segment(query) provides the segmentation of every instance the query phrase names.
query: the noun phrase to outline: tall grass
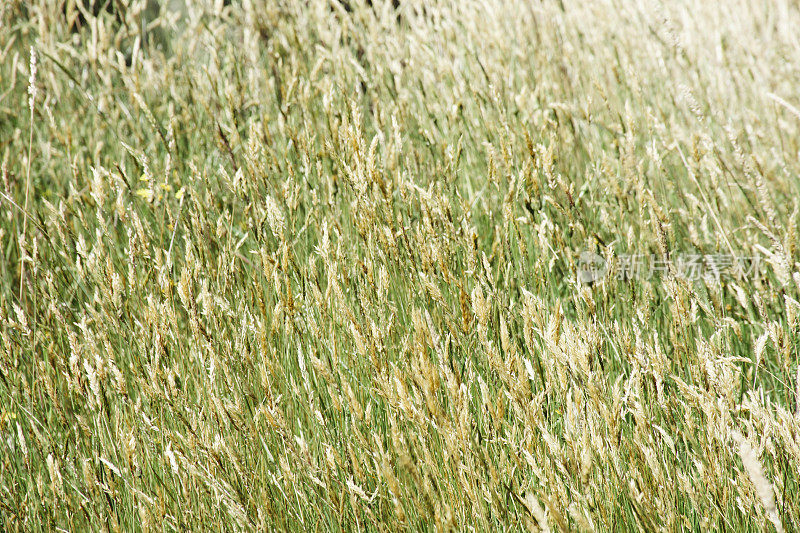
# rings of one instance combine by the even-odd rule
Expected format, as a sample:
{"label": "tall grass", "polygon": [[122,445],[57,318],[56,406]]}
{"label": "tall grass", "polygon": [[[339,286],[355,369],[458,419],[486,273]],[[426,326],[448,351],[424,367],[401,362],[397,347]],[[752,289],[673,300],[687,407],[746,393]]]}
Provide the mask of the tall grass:
{"label": "tall grass", "polygon": [[[76,1],[10,1],[0,7],[0,527],[5,530],[297,530],[792,531],[800,522],[800,251],[798,245],[800,122],[800,12],[792,2],[527,1],[307,1],[177,2],[115,1],[113,9],[92,11]],[[665,268],[617,276],[634,255],[664,260]],[[581,277],[581,255],[587,252],[609,268],[594,282]],[[728,258],[760,258],[759,269],[714,268]],[[688,257],[700,258],[701,276],[687,276],[674,265]]]}

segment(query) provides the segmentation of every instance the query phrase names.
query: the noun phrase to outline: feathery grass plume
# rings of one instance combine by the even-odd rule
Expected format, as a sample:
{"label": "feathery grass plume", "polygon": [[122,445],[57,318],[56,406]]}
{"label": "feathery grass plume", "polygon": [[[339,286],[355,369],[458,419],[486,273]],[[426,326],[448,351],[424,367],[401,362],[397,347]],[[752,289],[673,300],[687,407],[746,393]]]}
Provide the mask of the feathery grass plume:
{"label": "feathery grass plume", "polygon": [[[571,531],[657,530],[761,531],[761,506],[776,528],[800,522],[800,452],[796,438],[800,378],[794,350],[800,340],[800,248],[796,245],[799,106],[791,91],[800,79],[795,31],[800,15],[788,0],[660,3],[494,0],[479,2],[360,1],[212,2],[54,2],[1,3],[0,121],[0,262],[0,448],[0,530],[125,529],[134,524],[180,529]],[[608,267],[601,280],[577,284],[582,252],[596,252]],[[731,442],[745,465],[740,478],[731,475]],[[729,428],[744,428],[759,442],[733,441]]]}
{"label": "feathery grass plume", "polygon": [[21,256],[20,267],[19,298],[23,299],[23,288],[25,280],[25,265],[26,253],[24,248],[27,244],[27,230],[29,214],[29,204],[31,181],[31,164],[34,124],[34,110],[38,89],[36,84],[37,70],[37,57],[35,48],[31,44],[29,54],[29,81],[27,90],[29,113],[29,136],[26,163],[26,170],[25,187],[23,209],[23,228],[19,243]]}
{"label": "feathery grass plume", "polygon": [[284,216],[280,208],[272,196],[267,196],[265,200],[266,204],[266,214],[271,229],[275,237],[280,240],[284,239],[285,225],[285,221]]}
{"label": "feathery grass plume", "polygon": [[748,440],[743,437],[740,433],[734,430],[731,434],[732,439],[738,446],[738,452],[749,478],[756,490],[756,493],[763,506],[768,519],[773,523],[778,533],[782,533],[784,530],[776,505],[773,485],[767,478],[757,453]]}

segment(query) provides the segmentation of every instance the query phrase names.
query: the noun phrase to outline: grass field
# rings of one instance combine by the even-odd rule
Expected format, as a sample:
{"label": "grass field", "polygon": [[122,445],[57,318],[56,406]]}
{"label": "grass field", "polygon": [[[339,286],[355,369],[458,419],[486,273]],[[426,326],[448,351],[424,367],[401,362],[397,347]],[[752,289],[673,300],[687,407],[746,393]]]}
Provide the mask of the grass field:
{"label": "grass field", "polygon": [[0,525],[3,531],[519,531],[792,531],[800,528],[800,250],[797,236],[800,205],[800,9],[791,1],[578,1],[266,0],[179,2],[116,0],[94,13],[75,0],[9,0],[0,5]]}

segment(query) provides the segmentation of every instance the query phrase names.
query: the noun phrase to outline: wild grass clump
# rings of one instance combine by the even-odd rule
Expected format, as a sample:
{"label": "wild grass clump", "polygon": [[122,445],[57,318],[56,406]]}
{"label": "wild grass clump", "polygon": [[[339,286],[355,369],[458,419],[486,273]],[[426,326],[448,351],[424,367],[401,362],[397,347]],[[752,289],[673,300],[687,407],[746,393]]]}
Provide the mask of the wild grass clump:
{"label": "wild grass clump", "polygon": [[[107,8],[81,1],[9,1],[0,6],[0,525],[3,530],[294,530],[793,531],[800,522],[800,251],[798,247],[800,108],[800,12],[792,2],[509,1],[453,2],[339,0],[212,2],[113,1]],[[591,257],[600,274],[586,276],[584,257]]]}

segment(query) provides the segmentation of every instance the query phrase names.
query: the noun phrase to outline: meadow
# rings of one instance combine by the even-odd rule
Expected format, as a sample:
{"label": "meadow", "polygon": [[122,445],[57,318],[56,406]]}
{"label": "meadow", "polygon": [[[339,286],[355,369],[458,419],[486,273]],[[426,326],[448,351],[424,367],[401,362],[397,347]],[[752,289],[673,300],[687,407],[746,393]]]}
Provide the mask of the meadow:
{"label": "meadow", "polygon": [[287,0],[197,1],[109,0],[106,7],[80,0],[11,0],[0,3],[0,529],[7,531],[793,531],[800,528],[800,251],[797,238],[800,213],[800,8],[791,1],[550,0]]}

